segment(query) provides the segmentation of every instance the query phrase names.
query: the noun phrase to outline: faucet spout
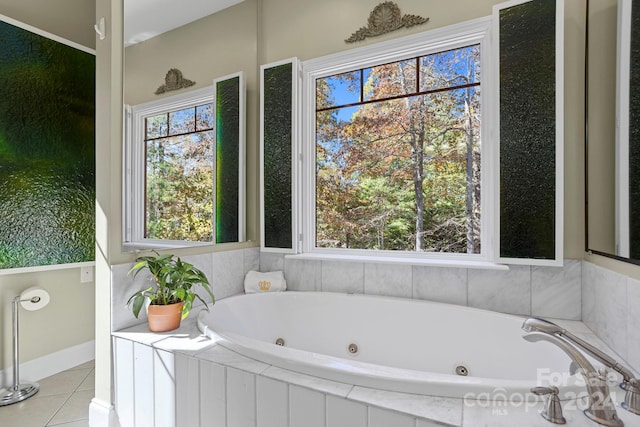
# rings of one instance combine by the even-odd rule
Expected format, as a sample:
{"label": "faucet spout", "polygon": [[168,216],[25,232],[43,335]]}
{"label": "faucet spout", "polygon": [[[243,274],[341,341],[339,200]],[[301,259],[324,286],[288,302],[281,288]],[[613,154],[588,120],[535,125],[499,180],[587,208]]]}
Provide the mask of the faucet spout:
{"label": "faucet spout", "polygon": [[629,382],[634,379],[633,373],[628,369],[606,354],[589,343],[576,336],[570,332],[556,324],[540,318],[528,318],[523,324],[522,329],[526,331],[538,331],[563,337],[570,342],[574,344],[588,353],[603,364],[621,374],[625,383]]}
{"label": "faucet spout", "polygon": [[580,371],[585,379],[588,396],[588,407],[584,410],[584,414],[590,419],[602,425],[613,427],[622,427],[624,424],[618,417],[614,406],[611,400],[608,386],[606,382],[606,376],[599,374],[588,359],[568,341],[562,337],[546,331],[539,331],[533,330],[522,337],[529,342],[545,341],[550,342],[562,350],[580,367]]}
{"label": "faucet spout", "polygon": [[563,338],[565,340],[583,350],[600,362],[619,373],[624,378],[620,386],[625,392],[625,399],[621,406],[625,409],[637,415],[640,415],[640,380],[636,378],[631,371],[606,354],[589,343],[581,339],[565,329],[556,324],[543,319],[533,317],[525,320],[521,328],[528,332],[537,331]]}

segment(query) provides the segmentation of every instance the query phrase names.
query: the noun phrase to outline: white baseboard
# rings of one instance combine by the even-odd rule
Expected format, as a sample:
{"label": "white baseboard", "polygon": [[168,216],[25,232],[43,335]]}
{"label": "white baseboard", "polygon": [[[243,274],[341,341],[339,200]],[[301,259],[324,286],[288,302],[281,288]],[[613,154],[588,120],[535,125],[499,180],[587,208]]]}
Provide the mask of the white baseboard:
{"label": "white baseboard", "polygon": [[113,405],[96,398],[93,398],[89,407],[89,427],[121,427],[114,409]]}
{"label": "white baseboard", "polygon": [[[19,369],[19,382],[34,382],[84,363],[94,360],[95,356],[95,341],[88,342],[64,349],[20,364]],[[13,384],[13,366],[11,366],[0,372],[0,379],[4,385],[8,385]]]}

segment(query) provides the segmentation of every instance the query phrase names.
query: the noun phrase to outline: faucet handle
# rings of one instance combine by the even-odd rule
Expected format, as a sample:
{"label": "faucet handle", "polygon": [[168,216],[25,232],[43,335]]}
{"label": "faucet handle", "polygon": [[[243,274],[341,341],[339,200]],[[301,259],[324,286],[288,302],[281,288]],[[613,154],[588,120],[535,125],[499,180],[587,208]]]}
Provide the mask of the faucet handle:
{"label": "faucet handle", "polygon": [[561,403],[558,396],[559,392],[558,388],[554,386],[548,387],[535,387],[531,389],[531,392],[537,395],[544,396],[548,395],[549,397],[545,409],[541,412],[541,416],[548,421],[555,424],[566,424],[566,420],[563,415]]}
{"label": "faucet handle", "polygon": [[537,395],[542,396],[552,394],[556,394],[560,393],[558,388],[554,386],[547,387],[537,386],[539,387],[534,387],[530,389],[531,392]]}
{"label": "faucet handle", "polygon": [[640,415],[640,381],[635,378],[627,382],[622,383],[621,386],[626,392],[624,401],[621,405],[623,408],[637,415]]}

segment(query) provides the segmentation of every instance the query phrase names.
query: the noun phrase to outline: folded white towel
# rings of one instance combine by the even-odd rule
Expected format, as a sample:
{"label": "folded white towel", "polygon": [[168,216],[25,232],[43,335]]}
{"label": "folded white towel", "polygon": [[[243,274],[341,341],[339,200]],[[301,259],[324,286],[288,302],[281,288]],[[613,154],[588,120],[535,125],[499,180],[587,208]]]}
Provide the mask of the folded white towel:
{"label": "folded white towel", "polygon": [[271,292],[280,291],[286,291],[286,282],[282,271],[263,272],[249,271],[245,277],[244,283],[245,293]]}

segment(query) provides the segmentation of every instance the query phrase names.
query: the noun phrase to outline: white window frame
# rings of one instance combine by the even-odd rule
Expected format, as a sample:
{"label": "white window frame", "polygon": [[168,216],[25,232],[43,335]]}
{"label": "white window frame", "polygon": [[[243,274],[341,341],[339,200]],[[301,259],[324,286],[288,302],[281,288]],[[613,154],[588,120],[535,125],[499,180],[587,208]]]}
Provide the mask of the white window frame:
{"label": "white window frame", "polygon": [[[300,213],[297,209],[299,196],[299,176],[300,156],[299,147],[295,142],[300,140],[299,132],[300,98],[300,79],[301,71],[300,60],[296,57],[261,65],[260,70],[260,111],[259,142],[260,216],[260,232],[261,240],[260,252],[266,252],[292,254],[299,252],[299,231]],[[291,174],[292,198],[291,202],[292,210],[290,219],[292,232],[292,248],[265,247],[265,210],[264,201],[265,197],[264,174],[264,112],[264,78],[265,70],[286,64],[292,64],[292,76],[291,121],[292,125],[291,134],[292,141],[291,160],[292,165]]]}
{"label": "white window frame", "polygon": [[[494,57],[495,49],[491,33],[491,17],[486,17],[401,38],[359,48],[303,62],[302,105],[302,136],[300,149],[302,154],[302,185],[300,196],[303,222],[301,240],[302,254],[295,257],[363,261],[442,265],[451,265],[494,268],[502,268],[494,263],[497,256],[495,238],[498,198],[498,140],[495,133],[498,103],[493,88],[497,83]],[[354,70],[457,48],[478,43],[481,47],[481,115],[482,119],[481,136],[482,145],[481,166],[481,254],[463,254],[328,248],[315,247],[316,238],[315,175],[316,113],[315,109],[316,79]]]}
{"label": "white window frame", "polygon": [[[202,88],[133,106],[125,106],[125,129],[123,153],[123,169],[124,173],[123,188],[123,247],[130,249],[160,248],[173,248],[211,245],[215,243],[215,225],[212,230],[212,242],[207,242],[155,239],[148,239],[144,237],[145,205],[145,170],[146,166],[145,151],[145,119],[160,114],[214,102],[214,86]],[[215,224],[215,207],[212,220]],[[210,183],[215,189],[215,182]],[[215,177],[215,163],[213,176]]]}

